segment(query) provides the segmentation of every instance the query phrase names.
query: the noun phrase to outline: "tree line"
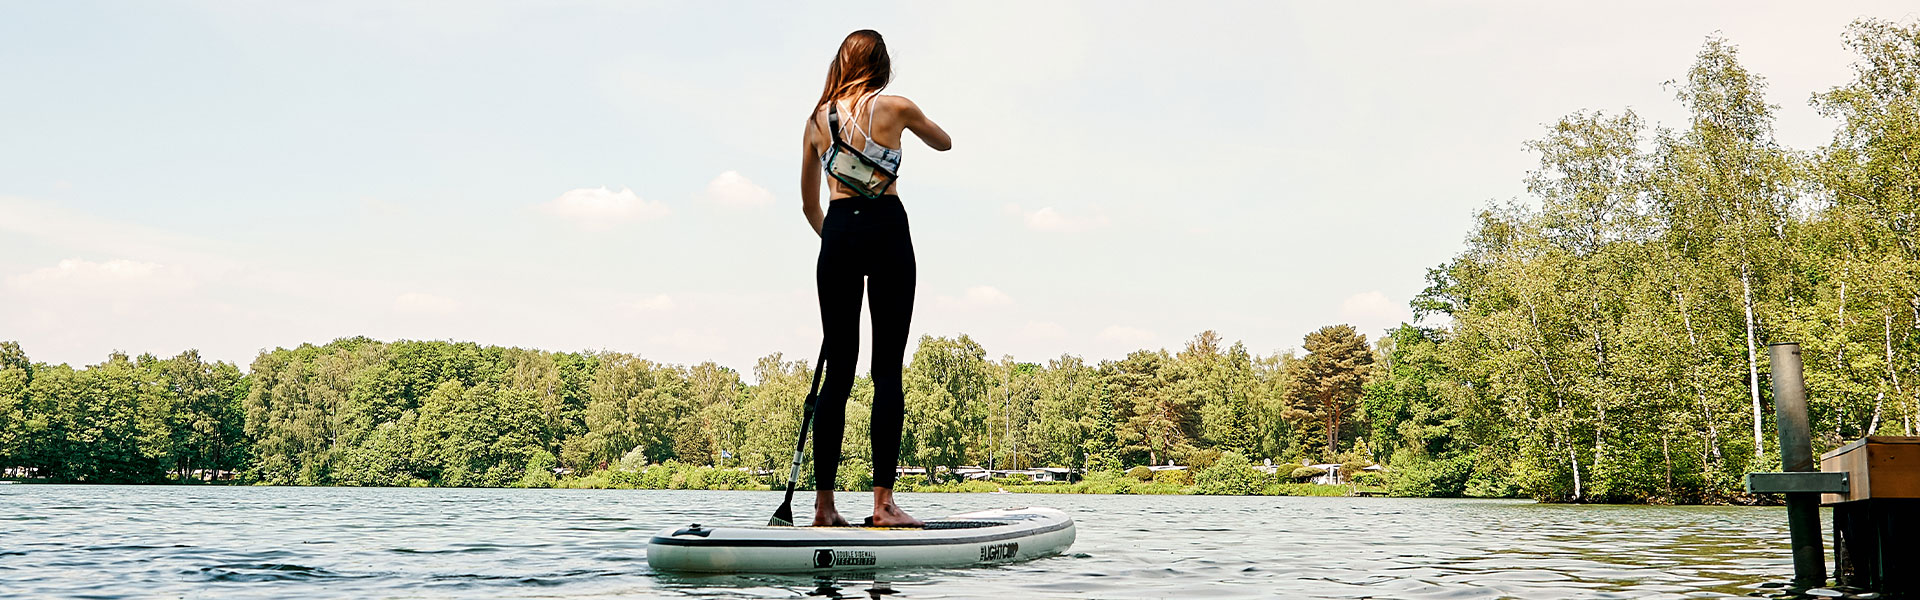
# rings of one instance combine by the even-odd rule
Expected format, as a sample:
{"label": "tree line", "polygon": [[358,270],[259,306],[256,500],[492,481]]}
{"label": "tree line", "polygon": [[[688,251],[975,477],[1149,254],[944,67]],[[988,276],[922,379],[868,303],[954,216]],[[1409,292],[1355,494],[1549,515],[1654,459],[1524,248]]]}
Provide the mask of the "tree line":
{"label": "tree line", "polygon": [[[551,481],[553,471],[581,473],[667,463],[737,468],[777,478],[790,455],[810,380],[808,364],[775,353],[759,359],[750,375],[709,362],[690,366],[663,364],[622,352],[552,352],[445,341],[379,341],[360,337],[262,352],[244,374],[233,364],[205,361],[193,350],[168,359],[118,354],[82,369],[31,362],[16,342],[0,343],[0,465],[61,481],[152,482],[223,478],[268,484],[499,486]],[[1363,335],[1344,325],[1327,327],[1307,337],[1308,354],[1256,356],[1210,331],[1195,336],[1181,351],[1144,350],[1094,365],[1070,354],[1042,363],[995,360],[971,337],[923,337],[905,370],[907,422],[901,462],[935,470],[973,464],[1006,470],[1050,465],[1114,473],[1141,464],[1210,465],[1226,451],[1245,457],[1337,457],[1364,435],[1355,415],[1372,353]],[[873,464],[867,434],[872,381],[861,376],[851,396],[845,454],[854,471]]]}
{"label": "tree line", "polygon": [[1407,445],[1402,466],[1438,489],[1494,494],[1512,490],[1552,501],[1737,502],[1743,473],[1780,468],[1773,432],[1767,345],[1795,341],[1802,346],[1817,451],[1866,435],[1913,435],[1920,426],[1920,245],[1920,95],[1920,26],[1863,19],[1850,26],[1844,42],[1857,55],[1851,80],[1807,100],[1838,125],[1828,143],[1808,151],[1789,148],[1776,139],[1765,79],[1743,67],[1733,43],[1710,37],[1684,78],[1668,83],[1689,118],[1673,126],[1651,126],[1631,110],[1569,114],[1527,145],[1540,162],[1527,178],[1527,200],[1491,206],[1479,214],[1462,253],[1429,272],[1427,289],[1413,301],[1416,312],[1444,326],[1400,328],[1386,336],[1385,371],[1367,397],[1378,439]]}

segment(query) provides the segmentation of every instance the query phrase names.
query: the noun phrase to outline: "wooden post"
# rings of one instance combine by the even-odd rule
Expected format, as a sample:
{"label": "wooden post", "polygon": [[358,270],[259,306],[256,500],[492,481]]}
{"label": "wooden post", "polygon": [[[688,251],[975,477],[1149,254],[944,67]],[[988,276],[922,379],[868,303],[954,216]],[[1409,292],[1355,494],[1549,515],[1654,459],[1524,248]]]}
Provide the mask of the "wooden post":
{"label": "wooden post", "polygon": [[[1783,470],[1787,472],[1805,472],[1817,470],[1811,453],[1810,434],[1800,349],[1796,342],[1770,344],[1771,379]],[[1819,506],[1819,494],[1806,492],[1785,493],[1787,507],[1789,530],[1795,570],[1795,585],[1808,588],[1825,587],[1827,581]]]}

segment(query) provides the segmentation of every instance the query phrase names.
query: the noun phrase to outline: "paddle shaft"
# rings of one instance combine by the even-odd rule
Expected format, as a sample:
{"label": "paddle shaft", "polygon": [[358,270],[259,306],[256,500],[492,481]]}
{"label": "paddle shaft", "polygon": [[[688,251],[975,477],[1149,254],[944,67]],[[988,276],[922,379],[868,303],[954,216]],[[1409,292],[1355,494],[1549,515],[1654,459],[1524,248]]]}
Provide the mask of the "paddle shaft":
{"label": "paddle shaft", "polygon": [[826,347],[824,343],[817,361],[809,391],[804,403],[803,416],[783,502],[776,512],[769,525],[793,525],[791,503],[804,460],[806,442],[815,412],[826,356]]}

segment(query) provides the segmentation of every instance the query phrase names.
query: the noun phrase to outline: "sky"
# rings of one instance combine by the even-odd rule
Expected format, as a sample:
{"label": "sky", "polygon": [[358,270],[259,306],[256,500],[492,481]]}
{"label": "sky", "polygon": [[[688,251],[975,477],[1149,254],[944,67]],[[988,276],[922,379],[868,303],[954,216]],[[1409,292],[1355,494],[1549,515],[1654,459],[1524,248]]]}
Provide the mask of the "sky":
{"label": "sky", "polygon": [[1324,3],[928,3],[832,4],[713,2],[189,2],[0,2],[0,340],[17,340],[35,361],[94,365],[113,351],[169,356],[188,349],[245,367],[262,351],[347,337],[454,340],[565,351],[622,351],[677,365],[710,361],[745,371],[770,352],[805,361],[817,353],[820,329],[812,276],[818,241],[799,210],[799,135],[838,43],[852,29],[875,28],[886,37],[897,76],[888,91],[911,98],[954,137],[949,153],[906,141],[901,182],[920,269],[912,335],[971,335],[994,357],[1116,359],[1135,349],[1171,349],[1209,329],[1262,355],[1298,347],[1303,334],[1328,324],[1350,323],[1372,338],[1405,319],[1428,270],[1458,254],[1475,210],[1524,196],[1523,176],[1538,162],[1522,145],[1577,110],[1634,111],[1660,126],[1686,125],[1672,89],[1709,35],[1736,43],[1744,66],[1767,79],[1782,143],[1807,150],[1826,142],[1834,124],[1808,107],[1809,96],[1847,82],[1853,60],[1842,34],[1855,18],[1913,19],[1920,10],[1908,2]]}

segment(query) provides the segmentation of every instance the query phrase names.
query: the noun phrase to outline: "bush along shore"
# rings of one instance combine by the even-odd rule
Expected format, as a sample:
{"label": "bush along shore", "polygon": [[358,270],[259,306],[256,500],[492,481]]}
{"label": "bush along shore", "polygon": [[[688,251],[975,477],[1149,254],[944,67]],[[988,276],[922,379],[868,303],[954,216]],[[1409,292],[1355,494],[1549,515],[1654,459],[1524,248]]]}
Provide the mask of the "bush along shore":
{"label": "bush along shore", "polygon": [[[904,475],[895,483],[896,492],[989,493],[996,492],[1066,494],[1333,496],[1389,494],[1378,474],[1366,473],[1347,485],[1300,483],[1299,478],[1319,475],[1318,469],[1306,474],[1301,465],[1281,465],[1269,474],[1238,455],[1228,453],[1196,475],[1184,470],[1155,471],[1143,466],[1125,472],[1099,470],[1073,482],[1035,482],[1020,474],[1000,478],[934,482],[921,475]],[[630,464],[578,476],[551,478],[536,477],[517,483],[515,487],[545,487],[578,489],[781,490],[785,483],[771,484],[745,470],[668,462],[660,464]],[[836,490],[855,492],[871,490],[870,466],[856,462],[842,466]],[[814,490],[810,476],[802,482],[801,489]]]}

